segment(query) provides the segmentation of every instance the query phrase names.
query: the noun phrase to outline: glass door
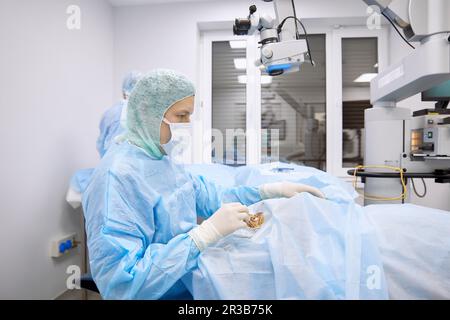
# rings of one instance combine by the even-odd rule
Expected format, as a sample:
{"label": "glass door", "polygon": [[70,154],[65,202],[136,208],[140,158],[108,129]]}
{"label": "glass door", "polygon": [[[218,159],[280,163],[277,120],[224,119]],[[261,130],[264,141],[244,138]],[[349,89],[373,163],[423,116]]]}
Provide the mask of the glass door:
{"label": "glass door", "polygon": [[280,76],[272,77],[263,72],[261,77],[261,162],[264,163],[276,161],[291,162],[320,169],[326,170],[327,153],[326,136],[326,34],[321,34],[309,35],[310,46],[315,66],[308,63],[302,64],[300,72],[289,73]]}
{"label": "glass door", "polygon": [[364,110],[372,107],[370,101],[370,82],[380,71],[387,66],[387,35],[385,29],[348,28],[333,31],[333,48],[334,70],[333,75],[335,106],[331,115],[334,120],[334,127],[333,144],[335,159],[332,169],[332,173],[338,176],[349,178],[347,170],[360,164],[364,164],[365,133],[364,124]]}

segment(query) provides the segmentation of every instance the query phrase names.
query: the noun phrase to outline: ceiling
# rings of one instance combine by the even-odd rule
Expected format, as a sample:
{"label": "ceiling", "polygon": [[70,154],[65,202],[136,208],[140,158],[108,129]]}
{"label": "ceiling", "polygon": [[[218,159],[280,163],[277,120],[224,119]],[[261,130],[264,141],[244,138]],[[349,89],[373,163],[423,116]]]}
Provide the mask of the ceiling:
{"label": "ceiling", "polygon": [[127,6],[136,5],[155,4],[169,3],[190,2],[207,2],[219,1],[217,0],[109,0],[110,3],[114,6]]}

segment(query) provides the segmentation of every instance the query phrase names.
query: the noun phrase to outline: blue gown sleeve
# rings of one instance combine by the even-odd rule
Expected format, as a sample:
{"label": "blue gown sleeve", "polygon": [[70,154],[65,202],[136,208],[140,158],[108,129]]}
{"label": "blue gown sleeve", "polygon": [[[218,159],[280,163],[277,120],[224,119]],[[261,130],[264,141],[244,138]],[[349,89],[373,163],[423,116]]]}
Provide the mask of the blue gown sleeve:
{"label": "blue gown sleeve", "polygon": [[164,296],[178,280],[197,266],[198,257],[200,253],[197,247],[188,234],[179,234],[166,243],[155,243],[153,239],[157,222],[154,218],[153,213],[154,202],[157,196],[147,189],[139,188],[139,183],[131,183],[125,179],[118,179],[112,172],[107,173],[106,183],[99,183],[97,187],[91,185],[83,200],[83,206],[85,211],[91,271],[95,281],[103,298],[108,299],[158,299]]}
{"label": "blue gown sleeve", "polygon": [[102,157],[103,157],[106,151],[105,144],[105,140],[108,135],[109,128],[106,124],[106,113],[103,115],[99,125],[99,130],[100,132],[96,142],[96,148],[101,158]]}
{"label": "blue gown sleeve", "polygon": [[257,187],[242,186],[227,188],[222,187],[217,184],[207,180],[204,176],[191,174],[195,191],[196,201],[196,209],[198,215],[204,218],[208,218],[221,207],[222,203],[239,202],[247,206],[258,202],[262,200],[259,191]]}
{"label": "blue gown sleeve", "polygon": [[103,157],[113,142],[113,139],[124,131],[120,125],[120,119],[121,113],[125,102],[121,102],[108,109],[103,115],[99,127],[100,133],[97,139],[96,146],[101,158]]}

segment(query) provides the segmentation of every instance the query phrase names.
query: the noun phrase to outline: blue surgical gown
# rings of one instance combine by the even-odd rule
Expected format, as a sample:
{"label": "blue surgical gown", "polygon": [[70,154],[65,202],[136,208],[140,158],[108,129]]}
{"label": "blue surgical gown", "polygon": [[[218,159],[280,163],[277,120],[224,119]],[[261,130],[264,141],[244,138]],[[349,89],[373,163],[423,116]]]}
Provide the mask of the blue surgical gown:
{"label": "blue surgical gown", "polygon": [[96,145],[98,151],[101,157],[103,157],[108,149],[114,141],[114,138],[120,134],[125,130],[120,126],[121,113],[126,102],[127,101],[123,100],[109,109],[104,113],[99,126],[100,132],[99,136],[97,140]]}
{"label": "blue surgical gown", "polygon": [[111,147],[94,172],[92,178],[83,195],[83,205],[86,221],[87,240],[90,257],[91,272],[102,296],[107,299],[170,299],[185,298],[188,292],[181,278],[196,268],[200,252],[187,233],[197,225],[197,216],[208,218],[225,202],[240,202],[248,206],[261,200],[257,187],[246,187],[222,188],[200,176],[196,176],[186,173],[182,166],[176,165],[166,156],[159,160],[154,160],[140,148],[125,142]]}

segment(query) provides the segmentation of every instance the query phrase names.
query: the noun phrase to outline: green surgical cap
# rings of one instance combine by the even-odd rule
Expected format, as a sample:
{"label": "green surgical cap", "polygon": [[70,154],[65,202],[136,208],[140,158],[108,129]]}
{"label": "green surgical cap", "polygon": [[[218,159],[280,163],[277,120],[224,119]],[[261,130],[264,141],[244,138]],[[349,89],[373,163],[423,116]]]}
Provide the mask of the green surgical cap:
{"label": "green surgical cap", "polygon": [[174,71],[165,69],[157,69],[142,77],[133,90],[128,102],[127,119],[127,126],[128,130],[126,136],[127,140],[137,146],[142,148],[151,156],[157,159],[161,159],[163,155],[160,144],[160,128],[163,117],[168,108],[177,102],[195,94],[195,89],[193,83],[185,76]]}

